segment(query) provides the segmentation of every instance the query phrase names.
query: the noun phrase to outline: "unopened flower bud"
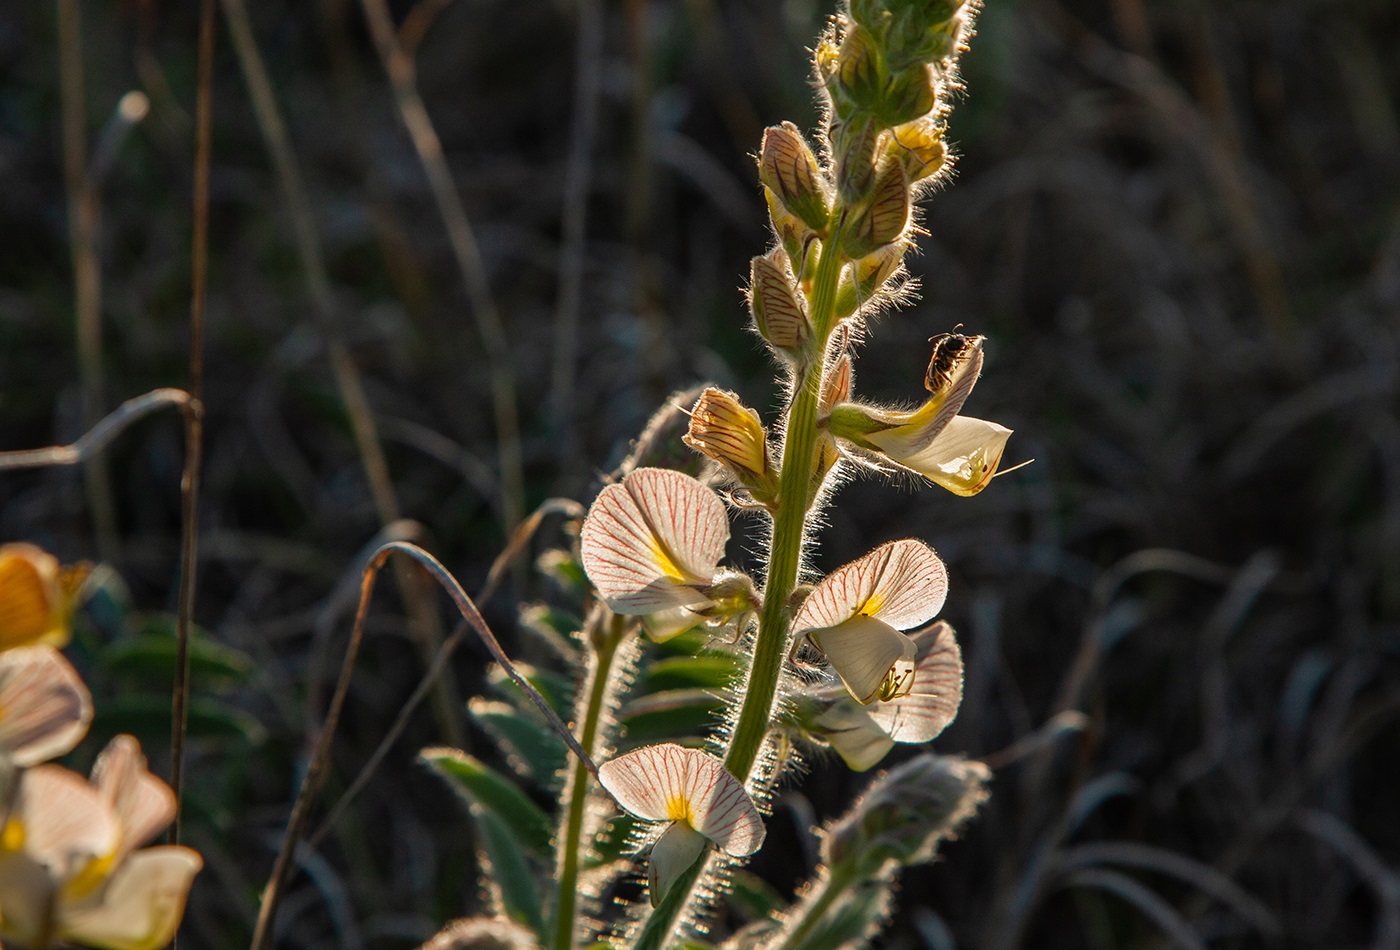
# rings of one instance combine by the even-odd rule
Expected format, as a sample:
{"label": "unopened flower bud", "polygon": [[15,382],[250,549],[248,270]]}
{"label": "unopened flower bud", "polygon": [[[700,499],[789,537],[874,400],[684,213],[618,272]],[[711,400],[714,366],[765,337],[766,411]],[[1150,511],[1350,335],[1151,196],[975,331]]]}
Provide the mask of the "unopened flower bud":
{"label": "unopened flower bud", "polygon": [[766,432],[756,412],[743,405],[733,393],[707,387],[692,410],[690,429],[684,440],[691,447],[723,465],[749,487],[768,489],[775,480],[768,454]]}
{"label": "unopened flower bud", "polygon": [[794,353],[800,349],[808,334],[808,320],[800,299],[785,268],[770,256],[758,256],[751,261],[750,308],[756,325],[763,338],[779,350]]}
{"label": "unopened flower bud", "polygon": [[910,192],[908,179],[901,162],[886,161],[872,188],[868,202],[856,218],[844,246],[846,253],[853,258],[865,257],[881,247],[897,240],[904,232],[908,224],[910,212]]}
{"label": "unopened flower bud", "polygon": [[892,242],[853,263],[843,274],[837,293],[835,311],[838,317],[843,319],[852,315],[866,302],[875,296],[900,267],[907,247],[904,242]]}
{"label": "unopened flower bud", "polygon": [[939,843],[969,817],[987,796],[985,785],[991,777],[987,767],[979,762],[926,754],[906,762],[878,779],[864,797],[826,834],[822,844],[823,857],[829,866],[850,865],[873,872],[890,859],[906,866],[931,860]]}
{"label": "unopened flower bud", "polygon": [[837,188],[843,201],[848,204],[855,204],[865,197],[875,177],[874,160],[879,139],[879,130],[871,116],[856,116],[848,121],[832,126],[830,136],[835,163]]}
{"label": "unopened flower bud", "polygon": [[810,148],[795,125],[787,121],[781,125],[768,128],[764,134],[761,150],[760,167],[760,179],[789,212],[801,219],[809,228],[818,233],[823,232],[827,224],[829,213],[819,168]]}
{"label": "unopened flower bud", "polygon": [[891,131],[891,144],[887,151],[887,156],[898,159],[904,167],[911,184],[924,180],[938,173],[943,168],[947,155],[942,126],[929,115],[921,119],[899,126]]}
{"label": "unopened flower bud", "polygon": [[836,362],[827,368],[822,381],[821,404],[822,412],[828,412],[838,404],[848,401],[851,395],[853,378],[852,361],[849,354],[843,354]]}
{"label": "unopened flower bud", "polygon": [[849,7],[851,18],[857,23],[869,30],[878,32],[889,17],[889,13],[884,3],[879,0],[851,0]]}
{"label": "unopened flower bud", "polygon": [[932,111],[936,104],[936,81],[929,66],[920,63],[916,63],[894,75],[883,91],[879,114],[882,123],[891,127],[917,120]]}
{"label": "unopened flower bud", "polygon": [[821,244],[815,233],[799,218],[788,210],[771,190],[765,187],[764,192],[773,229],[788,260],[793,273],[801,280],[810,276],[806,265],[814,259],[814,249]]}
{"label": "unopened flower bud", "polygon": [[858,24],[852,24],[843,37],[838,56],[836,79],[845,94],[861,108],[872,109],[878,104],[882,91],[884,72],[879,48],[870,31]]}

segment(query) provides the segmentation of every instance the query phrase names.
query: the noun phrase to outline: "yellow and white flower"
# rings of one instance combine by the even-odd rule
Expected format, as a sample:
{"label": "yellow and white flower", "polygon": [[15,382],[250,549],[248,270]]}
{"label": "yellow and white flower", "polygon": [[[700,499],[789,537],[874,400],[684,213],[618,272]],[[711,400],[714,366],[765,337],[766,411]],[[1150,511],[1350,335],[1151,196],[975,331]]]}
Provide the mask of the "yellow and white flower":
{"label": "yellow and white flower", "polygon": [[176,845],[137,850],[167,826],[175,814],[175,799],[167,785],[148,772],[135,739],[119,735],[99,757],[89,782],[67,769],[43,764],[20,773],[15,801],[0,831],[0,937],[28,946],[46,946],[63,941],[109,950],[156,950],[170,942],[181,919],[190,885],[203,863],[196,852]]}
{"label": "yellow and white flower", "polygon": [[605,487],[589,510],[581,530],[580,549],[584,569],[603,600],[615,613],[642,616],[651,636],[662,640],[696,626],[706,619],[705,612],[718,605],[710,595],[729,536],[727,511],[717,495],[694,478],[669,469],[642,468],[633,471],[620,483]]}
{"label": "yellow and white flower", "polygon": [[641,748],[610,760],[599,767],[599,781],[626,811],[644,820],[668,823],[652,847],[648,868],[652,905],[657,904],[710,843],[732,856],[741,857],[757,852],[766,834],[762,820],[748,793],[717,757],[701,751],[666,743]]}
{"label": "yellow and white flower", "polygon": [[832,669],[858,703],[887,702],[909,693],[914,683],[917,650],[911,638],[900,632],[926,623],[940,612],[947,594],[947,574],[942,562],[933,551],[920,541],[909,539],[886,543],[859,560],[841,567],[822,580],[801,605],[792,623],[795,636],[804,637],[827,656]]}
{"label": "yellow and white flower", "polygon": [[812,720],[816,730],[854,771],[864,771],[878,764],[896,743],[924,743],[937,737],[955,717],[962,699],[963,669],[960,651],[951,628],[945,621],[939,621],[909,635],[916,648],[916,661],[909,693],[887,702],[876,702],[868,706],[857,705],[844,693],[819,697],[833,703]]}
{"label": "yellow and white flower", "polygon": [[87,574],[86,566],[63,568],[56,558],[34,545],[26,543],[0,544],[0,650],[42,643],[58,647],[66,645],[70,637],[70,621],[80,587]]}
{"label": "yellow and white flower", "polygon": [[959,334],[944,334],[937,337],[925,381],[931,395],[920,408],[901,412],[851,401],[832,408],[826,424],[832,433],[848,444],[895,466],[918,474],[961,496],[978,494],[995,475],[1012,430],[993,422],[957,415],[981,372],[983,336],[965,337]]}

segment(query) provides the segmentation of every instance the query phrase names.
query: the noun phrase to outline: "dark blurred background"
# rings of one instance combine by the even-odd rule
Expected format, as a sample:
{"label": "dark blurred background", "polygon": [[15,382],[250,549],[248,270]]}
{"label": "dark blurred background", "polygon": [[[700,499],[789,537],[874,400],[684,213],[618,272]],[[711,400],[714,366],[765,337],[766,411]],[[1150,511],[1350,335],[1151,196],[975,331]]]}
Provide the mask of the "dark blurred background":
{"label": "dark blurred background", "polygon": [[[1005,461],[1036,460],[970,500],[930,487],[859,480],[838,493],[819,557],[829,569],[892,537],[918,536],[935,545],[953,574],[947,610],[968,661],[963,712],[935,747],[997,765],[990,803],[938,865],[906,875],[883,945],[902,947],[1400,947],[1400,184],[1400,8],[1391,0],[990,0],[962,66],[966,90],[951,120],[957,175],[926,203],[917,258],[920,300],[880,319],[855,368],[863,397],[917,400],[931,335],[957,326],[988,336],[985,373],[966,410],[1016,429]],[[215,65],[206,369],[207,437],[197,621],[228,654],[199,669],[187,839],[206,854],[186,928],[188,946],[243,946],[312,732],[343,652],[361,551],[383,524],[335,371],[338,351],[358,375],[381,438],[397,506],[472,591],[505,541],[489,347],[478,331],[483,289],[469,290],[357,2],[249,2],[251,25],[296,154],[327,287],[319,301],[222,12]],[[766,124],[817,122],[806,54],[832,10],[823,2],[399,0],[390,4],[479,250],[516,383],[525,506],[559,493],[587,501],[670,391],[707,380],[739,392],[771,421],[780,405],[768,359],[748,329],[740,285],[769,238],[752,158]],[[187,383],[197,3],[82,0],[80,54],[62,67],[55,3],[6,3],[0,27],[0,451],[73,441],[90,415],[149,389]],[[100,558],[113,568],[84,616],[75,648],[103,711],[90,745],[123,728],[141,735],[159,772],[168,754],[167,667],[112,643],[169,630],[177,578],[182,427],[173,412],[137,424],[105,454],[110,507],[71,469],[0,475],[0,540],[35,540],[69,560]],[[479,904],[466,820],[413,756],[444,735],[425,706],[338,829],[308,856],[285,909],[288,947],[406,947]],[[101,379],[79,365],[59,77],[81,63],[81,126],[92,154],[124,93],[143,91],[150,113],[118,143],[100,187]],[[392,583],[384,582],[353,691],[330,796],[352,779],[423,672]],[[819,759],[810,778],[780,798],[771,833],[791,856],[812,823],[837,814],[868,779]],[[540,597],[539,581],[522,576],[485,611],[512,649],[529,656],[512,601]],[[768,857],[756,871],[789,892],[809,869]],[[479,689],[485,656],[468,647],[453,669],[464,693]]]}

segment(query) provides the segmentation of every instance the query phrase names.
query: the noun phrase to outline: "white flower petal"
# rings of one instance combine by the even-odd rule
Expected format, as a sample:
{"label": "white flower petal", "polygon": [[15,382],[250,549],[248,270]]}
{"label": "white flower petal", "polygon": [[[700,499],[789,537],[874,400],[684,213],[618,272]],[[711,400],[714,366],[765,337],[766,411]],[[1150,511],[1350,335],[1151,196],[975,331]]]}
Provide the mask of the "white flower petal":
{"label": "white flower petal", "polygon": [[106,950],[157,950],[171,941],[183,915],[187,896],[194,878],[203,865],[197,852],[178,846],[164,846],[137,851],[123,861],[108,881],[100,902],[66,910],[59,921],[59,933],[67,940]]}
{"label": "white flower petal", "polygon": [[760,847],[765,833],[762,820],[744,787],[726,770],[721,760],[711,754],[665,742],[638,749],[612,759],[599,767],[599,781],[626,811],[647,820],[684,822],[734,856],[750,855]]}
{"label": "white flower petal", "polygon": [[958,416],[951,421],[938,437],[922,450],[907,457],[894,456],[895,461],[957,494],[967,496],[976,494],[986,487],[995,473],[1012,430],[993,422],[968,417]]}
{"label": "white flower petal", "polygon": [[877,764],[893,747],[895,743],[888,733],[877,724],[871,714],[873,707],[858,706],[847,698],[834,705],[814,721],[825,730],[821,735],[854,772],[865,771]]}
{"label": "white flower petal", "polygon": [[92,707],[89,693],[76,672],[57,650],[48,645],[11,649],[0,654],[0,749],[8,750],[17,765],[30,766],[70,752],[86,733],[92,717]]}
{"label": "white flower petal", "polygon": [[704,603],[667,609],[646,615],[642,621],[643,627],[654,642],[664,642],[673,637],[690,630],[704,622],[706,618],[696,611],[713,603],[707,599]]}
{"label": "white flower petal", "polygon": [[960,650],[954,636],[954,631],[946,622],[940,621],[910,635],[918,652],[912,688],[908,694],[891,702],[879,703],[869,708],[868,713],[875,724],[895,742],[914,743],[930,741],[942,732],[955,717],[961,701],[963,688],[963,667]]}
{"label": "white flower petal", "polygon": [[793,629],[799,635],[809,629],[835,626],[859,614],[870,616],[898,629],[907,629],[931,620],[942,608],[947,592],[946,568],[934,552],[920,541],[907,539],[886,543],[863,557],[832,572],[809,595],[794,618]]}
{"label": "white flower petal", "polygon": [[99,756],[92,769],[91,781],[112,808],[122,826],[122,851],[129,851],[154,838],[173,821],[176,810],[175,796],[168,785],[148,771],[138,741],[130,735],[119,735],[112,740]]}
{"label": "white flower petal", "polygon": [[648,875],[650,899],[653,906],[658,905],[680,876],[691,867],[707,845],[707,839],[684,822],[673,822],[653,845],[648,864]]}
{"label": "white flower petal", "polygon": [[715,493],[691,477],[671,470],[645,468],[632,471],[622,483],[605,487],[591,507],[582,527],[580,546],[584,569],[604,600],[619,614],[648,614],[676,607],[706,603],[706,598],[691,588],[710,584],[730,534],[725,507]]}
{"label": "white flower petal", "polygon": [[940,352],[947,352],[942,346],[936,347],[930,364],[927,385],[933,394],[921,407],[909,413],[883,411],[880,415],[892,427],[867,435],[868,440],[901,464],[907,464],[904,459],[915,455],[929,446],[950,424],[962,407],[980,374],[983,364],[983,337],[957,338],[968,349],[952,360],[940,357]]}
{"label": "white flower petal", "polygon": [[835,626],[808,631],[808,636],[826,655],[833,669],[856,700],[863,704],[870,704],[885,690],[907,682],[912,675],[916,650],[912,641],[889,625],[870,617],[859,615]]}
{"label": "white flower petal", "polygon": [[56,879],[62,880],[82,870],[92,858],[103,858],[116,852],[120,839],[120,827],[116,816],[96,788],[74,772],[54,765],[39,765],[24,772],[20,780],[19,803],[11,817],[12,822],[18,821],[22,829],[24,850],[38,861],[48,866]]}

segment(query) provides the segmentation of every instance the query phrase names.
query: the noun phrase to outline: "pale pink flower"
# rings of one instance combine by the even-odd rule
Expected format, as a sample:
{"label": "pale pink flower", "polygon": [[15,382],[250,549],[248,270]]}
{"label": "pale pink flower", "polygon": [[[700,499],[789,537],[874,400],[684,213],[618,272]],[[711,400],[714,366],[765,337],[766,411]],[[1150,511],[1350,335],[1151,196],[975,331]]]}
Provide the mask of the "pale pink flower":
{"label": "pale pink flower", "polygon": [[877,700],[888,701],[908,693],[913,684],[916,650],[914,643],[900,631],[928,622],[942,609],[947,590],[946,568],[936,554],[920,541],[908,539],[886,543],[859,560],[841,567],[822,580],[801,605],[792,623],[795,636],[804,636],[828,657],[831,667],[855,699],[865,706]]}
{"label": "pale pink flower", "polygon": [[610,760],[599,767],[599,781],[626,811],[642,819],[669,823],[652,847],[648,869],[652,904],[656,904],[701,854],[708,842],[732,856],[746,856],[758,850],[766,834],[761,818],[745,788],[726,770],[722,761],[711,754],[669,743],[643,747]]}
{"label": "pale pink flower", "polygon": [[54,647],[40,645],[0,651],[0,756],[8,755],[16,766],[28,767],[60,756],[72,750],[86,733],[92,717],[90,694],[71,665]]}
{"label": "pale pink flower", "polygon": [[633,471],[620,483],[605,487],[591,506],[582,527],[580,545],[583,567],[601,597],[615,613],[643,616],[653,637],[664,639],[697,625],[715,602],[709,595],[730,534],[725,506],[713,491],[683,472],[645,467]]}

